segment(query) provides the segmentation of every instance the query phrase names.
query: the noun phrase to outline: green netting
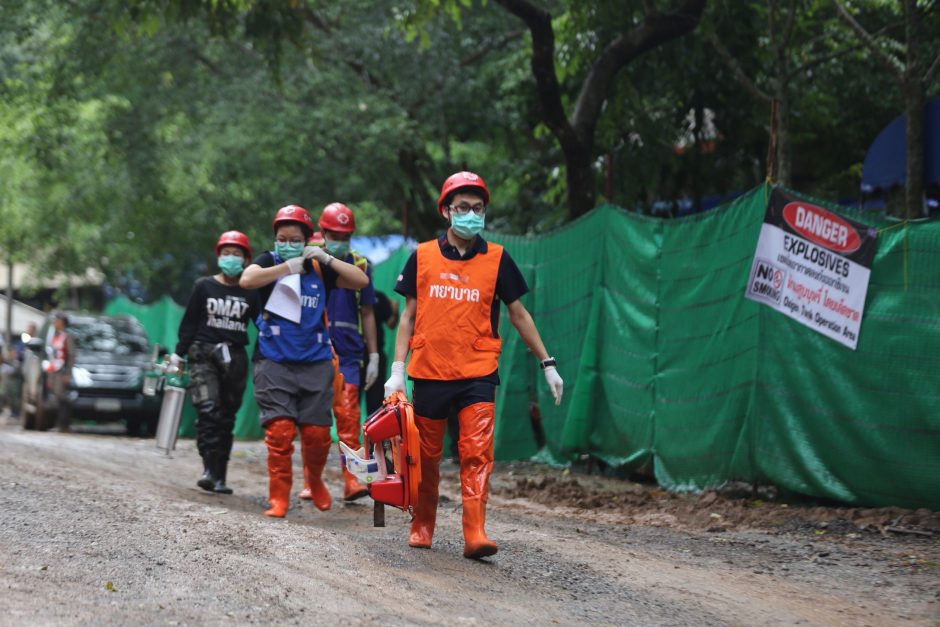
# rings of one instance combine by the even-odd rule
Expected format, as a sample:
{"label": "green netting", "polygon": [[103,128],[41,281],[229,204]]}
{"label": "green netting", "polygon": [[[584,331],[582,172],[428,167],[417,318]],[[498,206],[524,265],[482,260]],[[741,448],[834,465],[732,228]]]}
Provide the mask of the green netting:
{"label": "green netting", "polygon": [[850,213],[850,217],[880,228],[857,351],[849,350],[764,307],[758,307],[760,331],[753,407],[748,415],[754,475],[802,493],[829,497],[850,503],[940,508],[940,221],[889,225]]}
{"label": "green netting", "polygon": [[[540,457],[566,462],[585,452],[616,465],[636,466],[652,461],[658,482],[672,490],[701,489],[737,479],[772,483],[801,493],[860,504],[940,507],[940,222],[890,227],[849,211],[853,218],[881,228],[858,350],[853,351],[743,296],[770,189],[762,187],[715,211],[666,222],[604,206],[566,227],[538,238],[489,235],[509,249],[532,289],[522,301],[533,315],[549,350],[558,358],[566,386],[566,401],[556,409],[538,368],[504,315],[500,324],[504,342],[497,402],[496,458],[521,460],[537,453],[529,412],[532,399],[540,406],[547,445]],[[376,268],[377,286],[389,291],[406,257],[401,254]],[[812,200],[843,214],[846,209]]]}
{"label": "green netting", "polygon": [[[672,490],[701,489],[736,479],[771,483],[797,492],[859,504],[940,508],[940,221],[888,225],[818,200],[811,201],[881,228],[857,351],[847,348],[743,296],[770,188],[760,187],[726,206],[692,217],[665,221],[632,214],[604,205],[574,223],[540,237],[489,235],[506,246],[532,288],[523,299],[565,379],[565,401],[556,408],[537,365],[502,311],[501,332],[504,340],[497,397],[496,456],[503,460],[539,457],[564,463],[586,453],[616,465],[636,466],[652,462],[658,482]],[[119,301],[108,309],[137,314],[155,340],[173,347],[181,310],[166,299],[150,309]],[[410,251],[401,249],[374,269],[375,287],[402,302],[392,289]],[[235,429],[239,437],[258,437],[257,410],[249,389]],[[539,452],[530,417],[533,403],[539,407],[547,447]],[[385,349],[391,364],[395,332],[387,332]]]}

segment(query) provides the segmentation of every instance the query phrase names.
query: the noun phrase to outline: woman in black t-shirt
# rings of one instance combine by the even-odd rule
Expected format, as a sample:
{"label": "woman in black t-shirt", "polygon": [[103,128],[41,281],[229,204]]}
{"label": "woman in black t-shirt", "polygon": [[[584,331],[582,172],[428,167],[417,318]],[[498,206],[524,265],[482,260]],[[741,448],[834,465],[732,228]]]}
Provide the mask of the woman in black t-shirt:
{"label": "woman in black t-shirt", "polygon": [[204,472],[196,484],[203,490],[230,495],[232,491],[226,484],[227,467],[232,447],[235,416],[240,407],[247,380],[248,360],[245,348],[248,342],[247,330],[249,322],[255,320],[260,311],[259,298],[256,290],[239,287],[239,282],[243,269],[251,260],[252,252],[247,236],[238,231],[228,231],[221,235],[215,247],[220,273],[210,276],[202,277],[196,281],[179,329],[176,350],[170,359],[172,365],[178,365],[183,356],[187,356],[191,380],[188,389],[197,412],[197,447],[203,460]]}

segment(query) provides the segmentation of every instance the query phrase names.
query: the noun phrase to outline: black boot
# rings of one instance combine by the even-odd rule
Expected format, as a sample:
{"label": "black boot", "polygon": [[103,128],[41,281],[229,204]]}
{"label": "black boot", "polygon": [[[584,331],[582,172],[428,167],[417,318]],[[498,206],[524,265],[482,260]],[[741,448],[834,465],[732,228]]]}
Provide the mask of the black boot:
{"label": "black boot", "polygon": [[223,458],[219,458],[216,467],[216,478],[214,484],[213,490],[215,493],[226,494],[232,494],[234,491],[225,484],[226,479],[228,459]]}
{"label": "black boot", "polygon": [[232,415],[230,420],[225,423],[219,435],[217,452],[214,470],[216,479],[213,490],[217,493],[224,494],[232,494],[233,490],[226,485],[227,467],[230,457],[233,444],[233,437],[232,430],[234,426],[234,415]]}
{"label": "black boot", "polygon": [[206,491],[213,491],[216,484],[216,478],[213,473],[212,468],[212,460],[214,456],[213,454],[207,452],[203,457],[204,470],[202,475],[197,482],[197,486]]}

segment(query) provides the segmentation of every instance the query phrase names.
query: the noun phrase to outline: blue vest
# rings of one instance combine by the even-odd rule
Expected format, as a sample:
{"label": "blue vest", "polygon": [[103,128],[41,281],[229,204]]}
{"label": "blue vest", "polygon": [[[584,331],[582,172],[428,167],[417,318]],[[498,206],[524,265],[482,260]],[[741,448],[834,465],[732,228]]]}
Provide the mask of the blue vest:
{"label": "blue vest", "polygon": [[[262,311],[256,322],[259,333],[258,338],[258,346],[262,357],[280,363],[313,363],[332,359],[331,345],[329,335],[324,325],[324,309],[326,305],[326,293],[324,281],[320,275],[315,272],[309,272],[300,276],[301,294],[301,318],[299,324],[267,311]],[[271,252],[276,264],[282,263],[281,259],[276,253]]]}
{"label": "blue vest", "polygon": [[345,356],[354,356],[357,361],[361,359],[365,347],[364,338],[361,331],[359,294],[357,290],[338,288],[331,291],[327,307],[330,325],[330,332],[333,343],[341,359]]}
{"label": "blue vest", "polygon": [[374,301],[374,293],[371,283],[371,270],[365,259],[354,252],[349,252],[343,260],[362,269],[370,279],[370,285],[360,290],[341,288],[331,290],[327,308],[332,344],[339,358],[340,370],[344,376],[344,381],[348,384],[360,386],[360,368],[366,346],[361,323],[361,309],[364,291],[368,290],[370,300]]}

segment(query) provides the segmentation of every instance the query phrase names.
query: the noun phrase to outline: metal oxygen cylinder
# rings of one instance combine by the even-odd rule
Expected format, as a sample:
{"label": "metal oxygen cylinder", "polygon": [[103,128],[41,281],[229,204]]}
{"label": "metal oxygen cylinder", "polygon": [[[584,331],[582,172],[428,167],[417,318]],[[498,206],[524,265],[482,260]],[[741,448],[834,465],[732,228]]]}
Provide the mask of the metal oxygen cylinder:
{"label": "metal oxygen cylinder", "polygon": [[159,344],[154,344],[153,351],[151,358],[151,367],[143,373],[142,392],[145,396],[155,396],[159,390],[163,382],[163,370],[162,365],[158,362]]}
{"label": "metal oxygen cylinder", "polygon": [[155,439],[156,447],[168,454],[171,450],[175,450],[181,415],[186,393],[187,376],[185,372],[185,366],[176,367],[165,363],[163,369],[165,373],[165,383],[163,387],[163,397]]}

